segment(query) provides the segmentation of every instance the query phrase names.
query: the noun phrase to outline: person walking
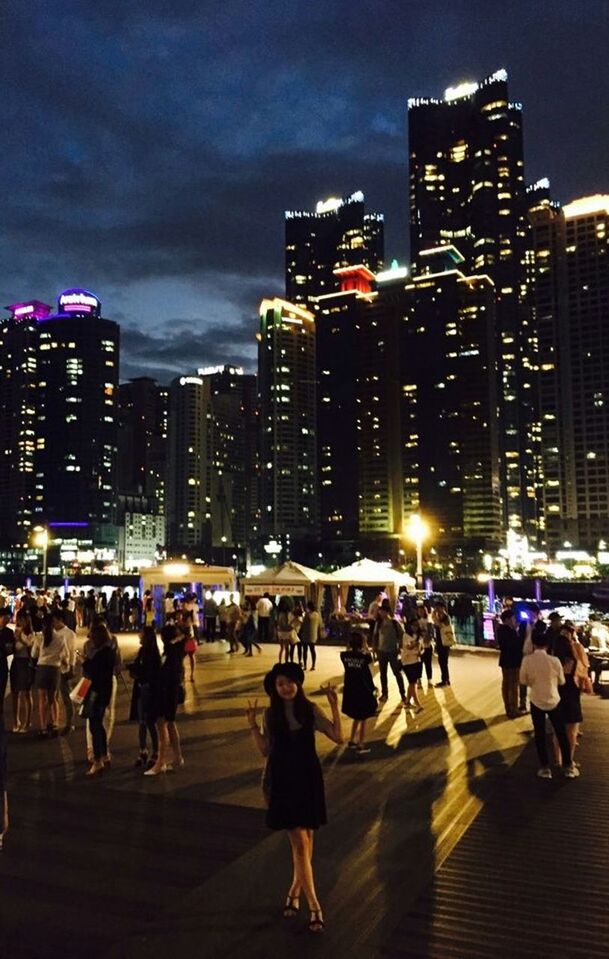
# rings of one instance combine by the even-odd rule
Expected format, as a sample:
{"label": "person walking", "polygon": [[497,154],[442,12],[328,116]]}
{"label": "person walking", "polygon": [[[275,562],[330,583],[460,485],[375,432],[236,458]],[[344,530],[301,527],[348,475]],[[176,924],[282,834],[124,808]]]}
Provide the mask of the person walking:
{"label": "person walking", "polygon": [[385,703],[388,699],[388,667],[390,666],[395,677],[402,703],[406,704],[404,684],[400,659],[400,654],[404,632],[402,625],[393,615],[391,605],[388,599],[383,599],[379,611],[379,620],[376,636],[377,655],[381,685],[381,696],[378,702]]}
{"label": "person walking", "polygon": [[418,619],[414,618],[405,626],[401,649],[401,663],[408,682],[405,707],[412,706],[417,714],[422,711],[423,707],[418,699],[417,690],[417,684],[420,680],[422,675],[421,648],[421,631]]}
{"label": "person walking", "polygon": [[237,638],[237,634],[241,620],[241,609],[235,601],[234,594],[231,594],[229,602],[226,608],[226,634],[230,649],[229,652],[234,653],[238,651],[239,645]]}
{"label": "person walking", "polygon": [[34,677],[34,664],[32,658],[32,648],[36,637],[34,632],[30,615],[24,608],[17,613],[14,635],[14,648],[13,659],[10,670],[10,681],[13,711],[13,733],[24,733],[30,730],[33,706],[32,689]]}
{"label": "person walking", "polygon": [[241,642],[244,647],[244,656],[253,656],[252,647],[255,646],[260,654],[262,651],[261,646],[256,642],[257,634],[257,627],[255,610],[250,607],[249,603],[246,603],[244,607],[243,619],[239,637]]}
{"label": "person walking", "polygon": [[218,606],[218,614],[217,618],[219,629],[219,638],[222,640],[226,639],[227,631],[227,605],[225,600],[223,597]]}
{"label": "person walking", "polygon": [[361,755],[369,753],[371,748],[365,742],[366,721],[377,713],[377,706],[374,683],[370,669],[372,658],[371,654],[365,650],[365,638],[361,632],[352,630],[349,640],[349,649],[340,653],[344,671],[343,697],[341,711],[352,720],[351,734],[347,746]]}
{"label": "person walking", "polygon": [[[523,658],[532,654],[534,649],[533,640],[533,636],[543,634],[547,628],[541,616],[541,612],[540,608],[537,604],[533,603],[528,606],[526,613],[526,619],[522,622],[518,628],[519,637],[521,641]],[[527,695],[527,686],[519,683],[519,702],[518,711],[520,715],[524,715],[528,712]],[[510,607],[505,607],[513,609],[513,605]]]}
{"label": "person walking", "polygon": [[502,671],[502,695],[506,716],[511,719],[515,718],[518,714],[519,688],[519,675],[523,656],[522,643],[517,631],[515,613],[513,609],[508,607],[501,612],[501,623],[497,631],[497,644],[500,650],[499,665]]}
{"label": "person walking", "polygon": [[535,740],[540,766],[537,774],[539,778],[552,779],[552,773],[549,763],[545,724],[546,715],[550,721],[559,744],[562,761],[562,767],[565,777],[572,778],[579,776],[579,770],[572,762],[571,749],[567,736],[561,706],[559,687],[566,683],[562,665],[556,657],[547,653],[547,640],[544,632],[533,633],[534,650],[532,654],[524,657],[520,669],[520,683],[528,686]]}
{"label": "person walking", "polygon": [[324,689],[333,717],[329,719],[319,707],[308,700],[303,691],[304,671],[295,663],[279,663],[264,678],[264,688],[271,702],[263,715],[262,727],[258,725],[257,700],[247,705],[246,716],[256,747],[266,761],[263,786],[267,807],[266,822],[271,829],[287,831],[292,853],[293,876],[283,910],[284,918],[298,916],[301,892],[306,897],[310,912],[309,929],[313,934],[324,931],[324,918],[315,887],[313,867],[313,833],[327,821],[323,776],[315,745],[315,731],[321,732],[337,745],[343,741],[336,689],[329,685]]}
{"label": "person walking", "polygon": [[155,776],[184,765],[179,734],[176,723],[177,706],[184,702],[184,649],[187,635],[182,624],[167,624],[161,631],[161,637],[163,644],[163,659],[160,671],[160,693],[157,726],[159,745],[156,762],[145,772],[144,776]]}
{"label": "person walking", "polygon": [[450,679],[448,663],[449,660],[450,648],[456,644],[456,640],[452,622],[444,605],[440,604],[435,609],[434,614],[436,637],[436,652],[440,669],[441,677],[440,682],[436,683],[436,687],[450,686]]}
{"label": "person walking", "polygon": [[322,627],[321,615],[312,601],[308,601],[306,611],[300,633],[300,638],[302,653],[302,666],[305,671],[307,668],[307,662],[309,651],[311,659],[311,671],[315,671],[316,661],[316,644],[321,635]]}
{"label": "person walking", "polygon": [[260,643],[266,642],[270,642],[270,627],[271,615],[273,608],[273,603],[268,592],[265,592],[263,596],[256,602],[256,609],[258,620],[258,635]]}
{"label": "person walking", "polygon": [[295,654],[297,651],[299,662],[302,657],[302,649],[300,637],[300,632],[304,619],[304,611],[301,603],[297,601],[294,606],[293,610],[289,615],[289,620],[291,628],[289,638],[287,651],[289,661],[294,661]]}
{"label": "person walking", "polygon": [[[115,723],[116,711],[116,702],[118,691],[118,683],[122,670],[122,659],[117,639],[109,630],[103,617],[95,615],[88,637],[83,648],[83,656],[88,657],[94,654],[94,647],[91,641],[91,630],[93,626],[98,627],[100,631],[105,633],[107,642],[114,652],[114,661],[110,700],[103,715],[103,721],[107,751],[103,758],[104,766],[110,766],[112,758],[110,748]],[[86,734],[87,756],[90,762],[94,762],[94,751],[92,734],[90,724],[86,724]]]}
{"label": "person walking", "polygon": [[[580,724],[583,720],[581,704],[581,690],[576,681],[576,672],[578,660],[577,649],[578,643],[575,630],[571,625],[565,623],[561,628],[559,635],[553,639],[553,655],[561,662],[565,679],[565,684],[559,686],[562,716],[570,749],[571,762],[574,763]],[[557,765],[560,757],[560,749],[557,737],[554,734],[554,748]],[[588,658],[582,648],[583,657]]]}
{"label": "person walking", "polygon": [[[130,709],[129,720],[138,722],[139,754],[134,766],[147,769],[154,766],[158,758],[158,731],[156,725],[160,704],[160,681],[161,661],[155,628],[151,626],[143,626],[140,635],[140,647],[134,661],[128,665],[128,670],[134,681]],[[147,741],[148,735],[150,739],[150,753],[148,750]]]}
{"label": "person walking", "polygon": [[94,622],[90,629],[88,644],[88,653],[82,664],[83,675],[91,681],[91,687],[85,701],[85,711],[91,736],[93,752],[93,761],[86,775],[95,776],[103,772],[109,749],[104,721],[104,716],[112,697],[116,654],[111,641],[111,636],[104,622]]}
{"label": "person walking", "polygon": [[288,662],[291,639],[292,639],[292,628],[290,619],[291,613],[287,605],[281,605],[278,611],[277,618],[277,638],[279,646],[278,662],[281,663],[283,655],[285,662]]}

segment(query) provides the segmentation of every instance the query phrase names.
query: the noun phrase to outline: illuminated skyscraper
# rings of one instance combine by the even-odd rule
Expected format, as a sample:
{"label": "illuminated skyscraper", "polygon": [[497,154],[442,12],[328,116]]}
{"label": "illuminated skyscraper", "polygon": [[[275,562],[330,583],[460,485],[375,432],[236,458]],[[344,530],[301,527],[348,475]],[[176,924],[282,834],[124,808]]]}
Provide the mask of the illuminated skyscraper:
{"label": "illuminated skyscraper", "polygon": [[59,538],[75,528],[87,531],[92,543],[104,542],[111,546],[116,538],[117,454],[119,353],[119,326],[101,315],[101,303],[96,296],[83,289],[70,289],[59,296],[57,313],[40,318],[38,333],[38,393],[36,439],[34,515],[35,522],[51,525]]}
{"label": "illuminated skyscraper", "polygon": [[347,558],[356,549],[378,558],[397,558],[403,526],[400,418],[400,379],[399,336],[404,308],[404,269],[388,270],[382,283],[365,267],[361,265],[336,271],[343,290],[319,298],[317,302],[318,448],[321,535],[324,552],[339,560],[341,547]]}
{"label": "illuminated skyscraper", "polygon": [[261,485],[261,534],[284,542],[286,536],[294,539],[315,537],[318,525],[317,482],[316,338],[315,318],[312,313],[302,307],[279,298],[263,300],[260,307],[259,358],[259,378]]}
{"label": "illuminated skyscraper", "polygon": [[315,212],[301,211],[288,211],[285,215],[285,239],[286,297],[290,302],[314,309],[314,297],[340,291],[340,283],[334,273],[335,269],[362,264],[375,273],[382,268],[384,253],[384,228],[383,215],[376,213],[365,214],[364,193],[356,192],[346,199],[330,198],[317,204]]}
{"label": "illuminated skyscraper", "polygon": [[471,558],[480,550],[496,549],[502,541],[502,525],[496,387],[495,290],[488,276],[467,275],[462,255],[452,246],[420,253],[419,273],[405,284],[405,309],[401,332],[403,491],[405,515],[421,511],[432,527],[432,538],[437,549],[450,555],[460,548]]}
{"label": "illuminated skyscraper", "polygon": [[150,499],[155,511],[162,513],[164,508],[165,471],[168,410],[168,390],[149,377],[137,377],[119,386],[118,480],[120,492],[132,496],[143,496]]}
{"label": "illuminated skyscraper", "polygon": [[580,198],[562,207],[550,200],[547,182],[536,186],[530,193],[531,249],[529,254],[530,294],[534,310],[534,320],[539,332],[539,366],[543,478],[543,514],[546,542],[552,552],[568,544],[593,551],[609,539],[609,344],[606,333],[609,311],[609,196],[601,195]]}
{"label": "illuminated skyscraper", "polygon": [[525,288],[524,266],[527,228],[521,105],[509,101],[506,71],[501,70],[479,83],[468,83],[446,90],[443,99],[414,99],[409,101],[410,197],[411,249],[415,275],[420,271],[423,251],[452,244],[464,258],[463,269],[466,276],[486,275],[493,281],[496,299],[496,331],[499,387],[497,391],[501,422],[500,450],[504,516],[509,526],[536,537],[535,456],[533,424],[537,422],[534,398],[534,338],[523,303]]}
{"label": "illuminated skyscraper", "polygon": [[52,307],[35,300],[7,306],[11,316],[0,321],[0,413],[1,435],[0,476],[0,546],[5,549],[28,546],[31,528],[34,523],[35,463],[38,391],[38,324],[52,312]]}

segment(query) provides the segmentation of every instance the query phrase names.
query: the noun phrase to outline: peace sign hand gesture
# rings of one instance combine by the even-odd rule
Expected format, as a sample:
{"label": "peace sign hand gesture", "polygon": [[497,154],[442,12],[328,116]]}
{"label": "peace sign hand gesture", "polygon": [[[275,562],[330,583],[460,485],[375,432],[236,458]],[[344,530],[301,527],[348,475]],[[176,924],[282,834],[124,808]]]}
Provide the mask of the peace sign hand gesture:
{"label": "peace sign hand gesture", "polygon": [[248,699],[248,706],[246,710],[246,717],[248,721],[250,728],[257,728],[258,725],[257,720],[257,699],[253,700],[253,705]]}

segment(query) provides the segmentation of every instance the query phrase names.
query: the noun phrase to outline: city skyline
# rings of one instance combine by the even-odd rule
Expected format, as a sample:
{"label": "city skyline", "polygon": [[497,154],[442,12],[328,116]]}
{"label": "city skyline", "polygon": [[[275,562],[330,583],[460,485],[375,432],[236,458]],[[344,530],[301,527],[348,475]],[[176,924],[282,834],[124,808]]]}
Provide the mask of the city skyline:
{"label": "city skyline", "polygon": [[[523,102],[528,181],[549,175],[554,195],[564,202],[587,193],[607,192],[609,131],[601,109],[607,77],[600,68],[607,4],[587,3],[585,12],[558,2],[551,20],[517,2],[505,24],[502,5],[489,3],[482,16],[461,6],[435,2],[422,11],[406,11],[390,2],[372,10],[370,3],[349,4],[350,19],[341,19],[342,3],[309,4],[303,12],[294,4],[253,9],[234,2],[221,12],[211,5],[175,4],[171,15],[159,4],[141,5],[125,10],[107,2],[93,6],[34,2],[25,10],[9,2],[7,67],[9,88],[3,120],[11,135],[1,169],[7,191],[1,290],[4,304],[36,298],[52,303],[59,290],[75,285],[94,290],[104,302],[107,316],[121,323],[124,361],[120,379],[146,373],[166,383],[177,373],[206,363],[233,362],[255,368],[256,310],[263,295],[282,295],[283,214],[286,209],[313,209],[317,200],[363,190],[368,208],[385,214],[386,260],[408,257],[406,108],[409,97],[443,95],[444,88],[464,80],[480,80],[502,66],[509,72],[512,97]],[[243,92],[243,69],[247,69],[248,91]],[[39,83],[42,59],[46,82]]]}

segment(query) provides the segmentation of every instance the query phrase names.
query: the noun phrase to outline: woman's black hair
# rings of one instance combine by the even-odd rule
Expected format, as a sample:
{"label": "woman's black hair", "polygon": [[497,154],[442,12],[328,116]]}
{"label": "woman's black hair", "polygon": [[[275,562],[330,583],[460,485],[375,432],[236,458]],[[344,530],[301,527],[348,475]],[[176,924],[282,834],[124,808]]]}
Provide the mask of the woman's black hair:
{"label": "woman's black hair", "polygon": [[142,629],[142,635],[141,648],[144,655],[151,660],[158,660],[160,663],[160,653],[158,647],[156,631],[154,627],[150,625],[145,625]]}
{"label": "woman's black hair", "polygon": [[17,613],[15,619],[16,626],[21,622],[23,623],[22,629],[25,634],[29,636],[34,632],[32,622],[32,618],[26,609],[20,609]]}
{"label": "woman's black hair", "polygon": [[53,624],[51,616],[46,616],[43,621],[42,625],[43,639],[43,645],[45,648],[49,646],[53,639]]}
{"label": "woman's black hair", "polygon": [[358,631],[351,631],[349,638],[349,646],[352,651],[361,651],[363,647],[364,643],[364,637],[362,633]]}
{"label": "woman's black hair", "polygon": [[[269,719],[269,731],[271,735],[287,733],[289,729],[286,714],[284,700],[279,696],[274,682],[270,696]],[[314,715],[313,704],[307,699],[301,685],[297,684],[297,692],[293,702],[294,719],[304,728],[312,727],[314,722]]]}

